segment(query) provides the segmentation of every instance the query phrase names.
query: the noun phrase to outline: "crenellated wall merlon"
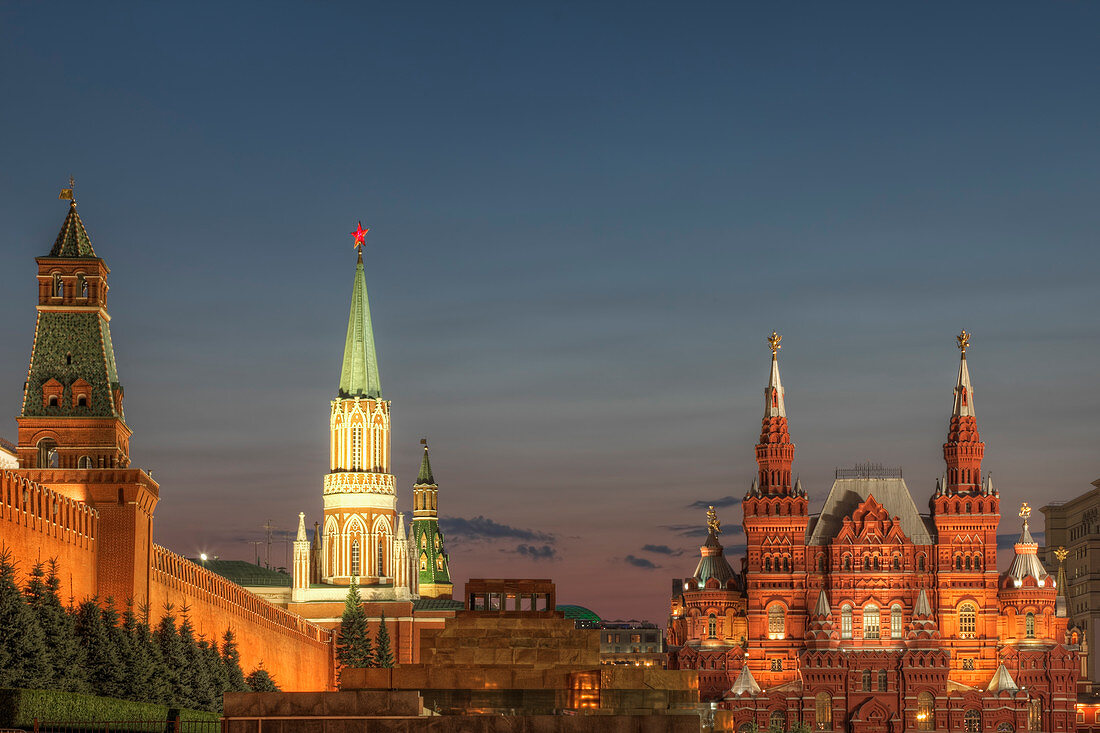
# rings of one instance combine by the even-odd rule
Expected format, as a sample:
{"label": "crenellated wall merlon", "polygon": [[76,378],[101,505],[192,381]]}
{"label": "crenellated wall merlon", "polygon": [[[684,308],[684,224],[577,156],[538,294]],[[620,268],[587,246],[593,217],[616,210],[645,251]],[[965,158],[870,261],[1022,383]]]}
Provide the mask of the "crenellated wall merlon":
{"label": "crenellated wall merlon", "polygon": [[86,549],[94,549],[98,531],[99,515],[97,511],[86,504],[75,500],[27,478],[11,470],[2,470],[0,474],[0,518],[23,526],[66,543]]}

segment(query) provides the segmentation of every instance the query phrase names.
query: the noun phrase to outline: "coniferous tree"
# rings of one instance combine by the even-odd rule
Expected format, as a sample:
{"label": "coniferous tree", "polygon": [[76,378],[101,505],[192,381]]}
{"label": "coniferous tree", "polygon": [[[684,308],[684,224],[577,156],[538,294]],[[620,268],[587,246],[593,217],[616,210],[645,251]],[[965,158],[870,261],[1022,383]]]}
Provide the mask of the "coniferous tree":
{"label": "coniferous tree", "polygon": [[149,689],[145,699],[151,702],[168,705],[173,702],[171,683],[165,664],[160,646],[149,623],[150,619],[150,607],[148,603],[143,603],[139,609],[139,614],[136,620],[135,638],[137,644],[145,648],[152,670],[149,685]]}
{"label": "coniferous tree", "polygon": [[4,548],[0,551],[0,687],[39,688],[48,685],[52,676],[48,663],[48,652],[38,618],[26,602],[15,580],[15,566],[10,551]]}
{"label": "coniferous tree", "polygon": [[164,614],[157,627],[154,637],[161,654],[162,668],[168,687],[168,704],[179,707],[191,707],[194,696],[189,675],[184,674],[188,661],[184,642],[176,626],[175,617],[172,613],[173,608],[171,604],[166,604]]}
{"label": "coniferous tree", "polygon": [[141,626],[133,609],[132,601],[128,601],[122,616],[122,622],[119,628],[120,640],[120,657],[123,667],[123,678],[124,698],[131,700],[152,700],[163,696],[155,689],[155,678],[158,672],[152,653],[147,630],[142,635]]}
{"label": "coniferous tree", "polygon": [[372,666],[371,644],[366,615],[362,608],[357,582],[353,577],[346,599],[337,640],[337,659],[342,669]]}
{"label": "coniferous tree", "polygon": [[381,620],[376,639],[374,654],[373,666],[383,668],[390,668],[394,666],[394,660],[391,648],[391,644],[384,613],[382,613]]}
{"label": "coniferous tree", "polygon": [[211,680],[211,687],[214,698],[212,711],[221,712],[223,705],[223,696],[228,688],[228,676],[220,656],[216,642],[202,639],[199,644],[202,651],[202,661],[207,673]]}
{"label": "coniferous tree", "polygon": [[60,594],[61,583],[58,563],[55,558],[49,561],[44,586],[44,592],[39,593],[37,587],[28,600],[39,619],[50,655],[50,661],[54,668],[53,688],[70,692],[85,692],[90,689],[86,669],[86,653],[76,634],[74,614],[63,606]]}
{"label": "coniferous tree", "polygon": [[223,637],[223,642],[221,650],[221,656],[227,679],[229,691],[245,692],[250,689],[246,682],[240,663],[240,658],[232,629],[227,629]]}
{"label": "coniferous tree", "polygon": [[205,661],[205,655],[199,643],[194,634],[194,628],[191,622],[189,606],[184,605],[181,610],[181,616],[182,620],[179,629],[179,634],[183,643],[186,662],[183,675],[188,678],[191,691],[191,700],[187,707],[205,710],[213,710],[215,705],[214,682],[209,675]]}
{"label": "coniferous tree", "polygon": [[250,689],[254,692],[276,692],[280,691],[274,680],[264,667],[261,661],[260,666],[248,675],[246,681]]}
{"label": "coniferous tree", "polygon": [[[121,663],[113,633],[108,627],[103,611],[95,599],[88,599],[78,606],[76,617],[76,633],[86,653],[86,668],[92,692],[97,695],[120,698],[124,693],[121,677]],[[107,618],[117,618],[117,614],[109,613]]]}

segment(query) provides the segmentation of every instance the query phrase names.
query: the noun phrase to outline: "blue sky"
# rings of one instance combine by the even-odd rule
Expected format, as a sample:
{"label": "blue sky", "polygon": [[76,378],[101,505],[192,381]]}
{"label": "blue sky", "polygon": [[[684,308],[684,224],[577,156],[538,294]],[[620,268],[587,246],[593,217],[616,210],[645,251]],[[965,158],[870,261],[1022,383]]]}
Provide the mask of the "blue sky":
{"label": "blue sky", "polygon": [[[365,258],[384,392],[393,401],[395,465],[408,508],[421,435],[430,437],[456,577],[554,577],[562,602],[582,603],[607,616],[664,619],[670,577],[691,574],[699,540],[683,528],[705,523],[695,503],[742,496],[749,485],[768,366],[767,333],[783,333],[782,365],[798,472],[813,502],[823,501],[835,467],[870,460],[900,466],[921,508],[940,473],[960,327],[974,332],[970,361],[986,461],[1004,498],[1003,534],[1016,532],[1015,504],[1073,497],[1099,476],[1097,270],[1098,193],[1097,6],[1085,3],[575,4],[60,4],[0,7],[0,222],[4,239],[0,284],[0,413],[16,415],[33,333],[34,256],[47,252],[66,212],[55,191],[74,174],[82,216],[111,273],[112,326],[137,463],[163,482],[157,536],[175,551],[247,558],[265,519],[290,530],[299,510],[316,517],[354,264],[349,233],[359,218],[371,229]],[[721,509],[728,545],[738,544],[739,508]]]}

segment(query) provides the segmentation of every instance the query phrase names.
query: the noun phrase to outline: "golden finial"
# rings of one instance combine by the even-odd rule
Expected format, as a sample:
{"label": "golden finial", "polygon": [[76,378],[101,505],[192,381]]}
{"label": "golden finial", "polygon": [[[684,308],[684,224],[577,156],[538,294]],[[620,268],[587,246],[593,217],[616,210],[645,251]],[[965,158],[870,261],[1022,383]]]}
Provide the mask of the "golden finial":
{"label": "golden finial", "polygon": [[720,525],[714,506],[709,506],[707,514],[707,523],[708,531],[716,536],[721,532]]}
{"label": "golden finial", "polygon": [[1069,553],[1064,546],[1059,546],[1054,552],[1055,555],[1059,562],[1060,563],[1064,562]]}
{"label": "golden finial", "polygon": [[1030,505],[1025,501],[1021,506],[1018,517],[1019,516],[1024,519],[1025,522],[1027,522],[1029,518],[1031,513],[1031,509]]}
{"label": "golden finial", "polygon": [[781,347],[782,336],[777,333],[775,330],[767,340],[771,348],[773,356],[775,356],[777,352]]}
{"label": "golden finial", "polygon": [[69,188],[62,188],[59,194],[59,199],[69,200],[75,203],[74,193],[75,185],[74,177],[70,176],[70,184]]}
{"label": "golden finial", "polygon": [[958,347],[964,356],[967,351],[971,334],[964,330],[963,329],[956,338]]}

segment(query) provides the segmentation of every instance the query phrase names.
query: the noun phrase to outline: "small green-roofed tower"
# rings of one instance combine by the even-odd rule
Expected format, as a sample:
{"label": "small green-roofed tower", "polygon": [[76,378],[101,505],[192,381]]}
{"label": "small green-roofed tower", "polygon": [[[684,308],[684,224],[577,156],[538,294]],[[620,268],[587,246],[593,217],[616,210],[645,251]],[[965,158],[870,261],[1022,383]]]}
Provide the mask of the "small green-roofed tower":
{"label": "small green-roofed tower", "polygon": [[451,598],[454,589],[449,573],[449,562],[444,543],[444,538],[438,524],[437,501],[438,488],[432,471],[426,439],[421,439],[424,450],[420,468],[414,488],[414,511],[413,530],[416,546],[415,560],[419,573],[419,595],[423,598]]}

